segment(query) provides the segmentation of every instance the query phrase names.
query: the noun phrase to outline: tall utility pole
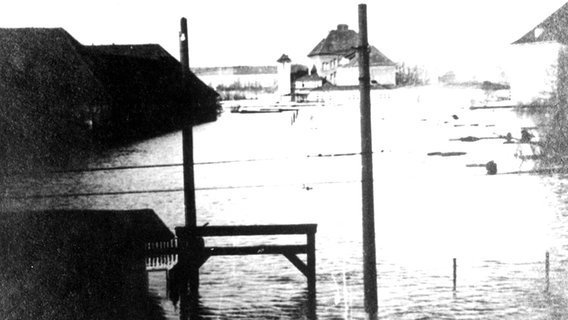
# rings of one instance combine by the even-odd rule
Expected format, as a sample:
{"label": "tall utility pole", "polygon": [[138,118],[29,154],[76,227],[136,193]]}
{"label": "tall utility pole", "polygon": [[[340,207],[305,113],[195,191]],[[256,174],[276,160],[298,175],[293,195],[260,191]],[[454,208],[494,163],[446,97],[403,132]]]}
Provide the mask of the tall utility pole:
{"label": "tall utility pole", "polygon": [[[183,271],[182,290],[180,293],[180,320],[190,319],[196,316],[196,307],[199,294],[199,267],[194,260],[190,258],[188,250],[189,250],[198,243],[198,239],[191,237],[189,238],[185,237],[184,241],[180,241],[180,261],[186,270]],[[185,113],[189,116],[184,117],[184,122],[182,130],[184,193],[185,215],[185,227],[196,227],[196,212],[193,151],[193,121],[190,109]],[[181,18],[180,45],[180,59],[182,71],[182,79],[183,91],[188,90],[188,83],[190,70],[189,65],[187,19]]]}
{"label": "tall utility pole", "polygon": [[[185,225],[191,227],[196,225],[196,211],[195,194],[193,152],[193,134],[192,121],[186,117],[183,126],[182,133],[183,155],[184,189],[185,213]],[[184,18],[181,19],[180,44],[180,59],[182,70],[183,83],[184,87],[183,90],[187,90],[190,69],[189,67],[188,44],[187,20]]]}
{"label": "tall utility pole", "polygon": [[358,10],[359,16],[359,74],[361,125],[362,172],[362,215],[363,237],[363,257],[364,287],[364,305],[367,318],[373,320],[378,318],[377,314],[378,310],[377,295],[377,279],[375,249],[374,206],[373,173],[372,127],[371,125],[370,92],[369,49],[367,31],[367,16],[365,4],[359,4]]}

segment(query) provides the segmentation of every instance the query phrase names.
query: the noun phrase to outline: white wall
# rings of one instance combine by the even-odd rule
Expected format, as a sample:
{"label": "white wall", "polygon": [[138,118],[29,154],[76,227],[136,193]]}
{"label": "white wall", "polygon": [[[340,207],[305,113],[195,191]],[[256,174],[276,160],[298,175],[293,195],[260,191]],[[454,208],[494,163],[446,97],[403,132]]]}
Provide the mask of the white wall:
{"label": "white wall", "polygon": [[291,63],[287,62],[283,63],[278,63],[277,69],[278,71],[278,95],[283,96],[291,93]]}
{"label": "white wall", "polygon": [[506,66],[508,80],[511,87],[511,100],[516,103],[525,104],[540,101],[548,101],[556,92],[556,87],[559,53],[563,46],[554,42],[547,42],[545,43],[532,43],[528,44],[512,45],[509,55],[510,59]]}
{"label": "white wall", "polygon": [[[334,72],[336,75],[336,71],[343,56],[337,55],[326,55],[324,56],[316,56],[311,58],[314,66],[315,64],[318,75],[325,78],[333,84],[337,84],[335,79]],[[324,64],[328,65],[324,68]],[[311,69],[311,66],[308,67]]]}
{"label": "white wall", "polygon": [[[375,66],[370,68],[370,73],[371,79],[382,85],[396,85],[396,67],[392,66]],[[337,70],[336,85],[346,86],[349,85],[359,85],[359,67],[351,67],[347,68],[345,67]]]}

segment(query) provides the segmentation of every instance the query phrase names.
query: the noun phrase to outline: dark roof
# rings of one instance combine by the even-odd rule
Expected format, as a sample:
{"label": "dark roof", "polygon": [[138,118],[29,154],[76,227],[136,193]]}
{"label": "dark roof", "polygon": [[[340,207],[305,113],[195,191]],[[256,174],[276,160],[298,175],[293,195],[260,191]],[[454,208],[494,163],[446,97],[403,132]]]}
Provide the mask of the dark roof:
{"label": "dark roof", "polygon": [[[308,57],[323,55],[340,55],[352,60],[346,66],[358,66],[358,60],[356,55],[358,44],[359,44],[358,33],[353,30],[348,29],[348,25],[340,24],[337,29],[329,32],[328,36],[324,39],[309,53]],[[370,58],[370,66],[393,66],[396,64],[388,58],[375,47],[371,45]]]}
{"label": "dark roof", "polygon": [[291,61],[291,59],[285,54],[284,54],[276,61],[279,63],[290,63]]}
{"label": "dark roof", "polygon": [[149,300],[145,256],[146,242],[167,242],[175,236],[161,221],[152,210],[118,211],[95,211],[70,210],[66,211],[36,211],[0,212],[0,241],[1,247],[0,272],[0,287],[2,291],[0,302],[0,319],[56,319],[61,320],[94,319],[104,320],[117,319],[165,319],[159,309],[149,308]]}
{"label": "dark roof", "polygon": [[[63,122],[70,130],[73,124],[68,119],[77,119],[84,111],[84,105],[100,104],[110,99],[99,80],[93,74],[88,62],[80,52],[82,46],[63,29],[27,28],[0,29],[0,137],[17,136],[20,145],[35,145],[40,154],[51,147],[48,142]],[[65,146],[65,139],[70,139],[70,135],[61,135],[58,145]]]}
{"label": "dark roof", "polygon": [[207,86],[192,73],[189,74],[189,88],[184,89],[182,85],[182,76],[180,63],[170,55],[159,45],[125,45],[123,46],[90,46],[84,47],[83,51],[91,62],[91,66],[96,77],[100,79],[106,90],[119,105],[137,105],[150,103],[168,105],[183,103],[187,97],[197,98],[205,96],[216,97],[217,93]]}
{"label": "dark roof", "polygon": [[116,45],[95,45],[87,47],[92,52],[110,55],[119,56],[124,56],[128,57],[150,59],[157,60],[172,57],[169,53],[158,44],[150,44],[128,45]]}
{"label": "dark roof", "polygon": [[[55,139],[55,133],[71,125],[81,129],[82,120],[89,111],[88,107],[113,104],[129,111],[132,106],[155,104],[158,108],[170,103],[178,103],[173,109],[194,114],[207,114],[208,121],[214,120],[210,115],[216,112],[217,93],[197,78],[193,73],[189,74],[187,88],[181,88],[181,64],[158,45],[83,46],[62,28],[19,28],[14,29],[0,29],[0,130],[0,137],[14,135],[32,141],[40,147],[51,148],[49,141],[56,141],[60,145],[65,145],[60,139],[73,139],[77,134],[64,134]],[[179,105],[187,106],[190,101],[197,109],[190,109]],[[175,114],[167,111],[161,111],[162,114]]]}
{"label": "dark roof", "polygon": [[167,241],[174,238],[174,234],[162,221],[152,209],[122,211],[114,210],[68,210],[34,211],[5,212],[0,213],[0,228],[3,234],[17,234],[28,228],[38,230],[34,231],[38,238],[45,237],[51,238],[56,237],[96,239],[107,242],[129,240],[146,243],[151,242]]}
{"label": "dark roof", "polygon": [[[369,60],[370,66],[395,66],[396,64],[387,57],[382,53],[376,48],[376,47],[372,46],[370,47]],[[355,56],[351,59],[349,63],[344,66],[348,67],[357,67],[359,62],[358,56],[356,53]]]}
{"label": "dark roof", "polygon": [[512,43],[517,44],[553,41],[564,44],[568,44],[568,2],[559,9],[519,39]]}
{"label": "dark roof", "polygon": [[354,48],[358,46],[358,34],[353,30],[348,29],[347,25],[342,25],[340,24],[336,30],[331,30],[326,38],[321,40],[316,46],[308,55],[308,57],[316,56],[321,55],[346,55],[354,51]]}
{"label": "dark roof", "polygon": [[74,104],[99,97],[103,94],[100,82],[94,77],[89,65],[80,52],[82,46],[63,29],[22,28],[24,29],[0,29],[0,71],[2,75],[0,79],[0,85],[11,90],[0,95],[0,99],[7,99],[11,96],[23,94],[22,98],[34,100],[39,99],[43,104],[53,102],[58,105],[69,103]]}

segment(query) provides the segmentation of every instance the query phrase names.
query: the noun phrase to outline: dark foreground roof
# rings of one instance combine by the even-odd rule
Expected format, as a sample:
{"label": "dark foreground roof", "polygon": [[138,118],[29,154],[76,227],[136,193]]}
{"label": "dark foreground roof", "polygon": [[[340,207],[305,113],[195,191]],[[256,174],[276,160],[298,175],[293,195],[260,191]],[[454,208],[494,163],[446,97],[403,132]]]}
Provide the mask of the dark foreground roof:
{"label": "dark foreground roof", "polygon": [[144,104],[163,105],[166,112],[165,106],[193,103],[198,103],[202,100],[210,100],[215,101],[218,94],[190,72],[188,82],[188,87],[183,87],[181,68],[180,63],[165,51],[160,45],[136,45],[86,46],[81,50],[91,63],[91,68],[106,90],[118,105],[140,105]]}
{"label": "dark foreground roof", "polygon": [[122,240],[127,239],[141,243],[167,241],[174,238],[174,235],[153,210],[146,209],[142,210],[129,210],[125,211],[113,210],[61,210],[39,211],[0,212],[0,235],[10,235],[16,232],[20,232],[24,229],[31,229],[36,236],[49,238],[58,237],[79,237],[95,239],[102,241],[113,242],[115,238]]}
{"label": "dark foreground roof", "polygon": [[531,30],[519,39],[512,43],[517,44],[553,41],[564,44],[568,44],[568,2]]}
{"label": "dark foreground roof", "polygon": [[69,111],[68,108],[86,103],[95,103],[109,100],[100,81],[94,77],[88,62],[81,53],[81,45],[63,29],[45,29],[25,28],[23,29],[0,29],[0,104],[0,108],[3,116],[7,116],[9,120],[17,119],[22,116],[26,117],[43,109],[51,109],[55,115],[60,111]]}
{"label": "dark foreground roof", "polygon": [[158,45],[83,46],[62,28],[20,28],[15,29],[0,29],[0,162],[6,157],[34,157],[43,159],[44,155],[61,155],[70,154],[70,147],[92,144],[91,133],[88,123],[92,120],[92,127],[105,134],[103,142],[117,138],[133,139],[178,129],[190,120],[197,124],[216,120],[218,94],[190,72],[186,82],[182,83],[181,64]]}
{"label": "dark foreground roof", "polygon": [[165,318],[158,301],[154,299],[148,290],[145,262],[145,241],[170,240],[174,236],[151,210],[123,211],[72,211],[17,212],[0,212],[0,241],[2,245],[0,257],[0,287],[2,291],[0,301],[0,319],[13,320],[23,319],[60,320],[96,319],[101,320],[160,320]]}

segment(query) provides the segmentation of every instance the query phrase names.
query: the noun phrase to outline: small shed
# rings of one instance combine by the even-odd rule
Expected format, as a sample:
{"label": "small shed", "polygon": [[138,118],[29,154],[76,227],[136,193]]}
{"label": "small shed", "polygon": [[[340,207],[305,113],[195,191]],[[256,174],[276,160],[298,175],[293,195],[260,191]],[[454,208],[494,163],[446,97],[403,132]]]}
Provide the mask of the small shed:
{"label": "small shed", "polygon": [[5,320],[28,319],[52,320],[98,319],[102,320],[119,319],[163,319],[163,312],[157,301],[149,294],[144,252],[146,242],[167,241],[175,236],[152,210],[118,211],[92,211],[74,210],[70,211],[42,211],[4,212],[0,214],[0,243],[2,252],[0,262],[0,318]]}

